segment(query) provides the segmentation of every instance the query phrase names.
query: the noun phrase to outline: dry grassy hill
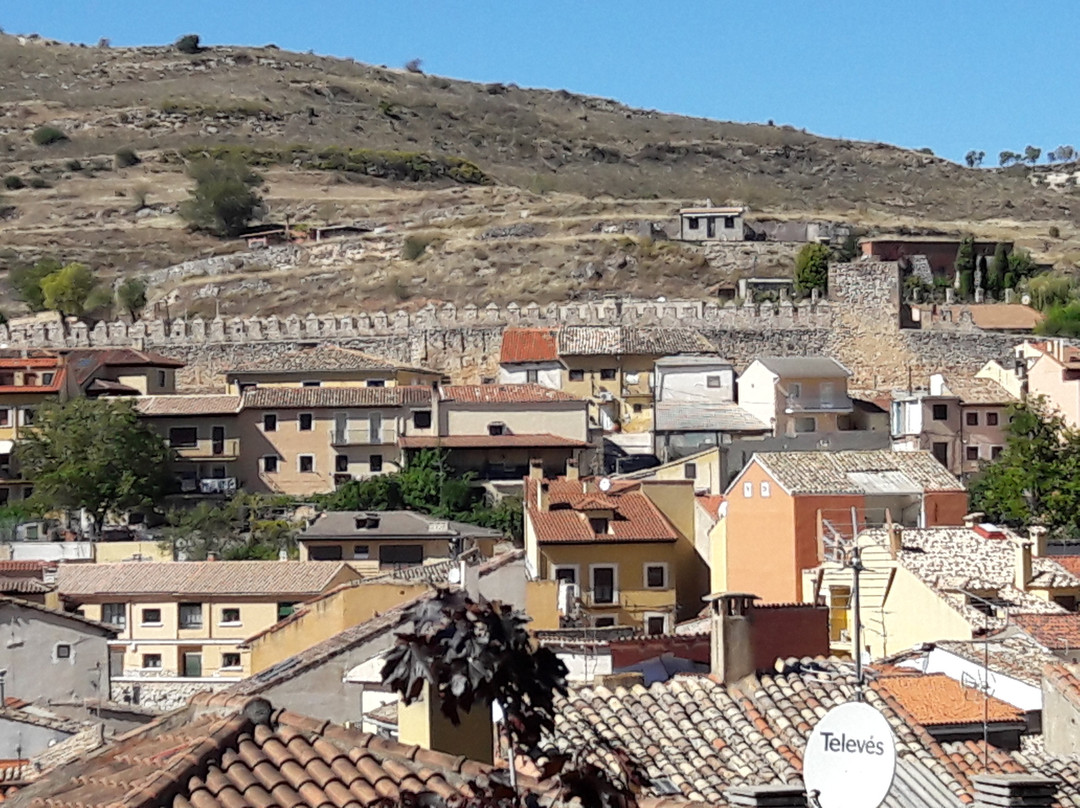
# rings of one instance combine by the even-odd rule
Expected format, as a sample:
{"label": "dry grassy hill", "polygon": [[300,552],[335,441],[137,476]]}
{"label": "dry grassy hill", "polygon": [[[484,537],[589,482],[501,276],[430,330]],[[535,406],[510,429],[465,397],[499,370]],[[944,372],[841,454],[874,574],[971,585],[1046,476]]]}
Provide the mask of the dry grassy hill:
{"label": "dry grassy hill", "polygon": [[[787,127],[719,122],[636,110],[605,99],[498,84],[481,85],[280,50],[217,47],[187,56],[170,47],[127,49],[92,48],[0,35],[0,176],[18,176],[28,187],[0,191],[0,261],[7,263],[44,254],[87,261],[107,276],[149,271],[185,260],[236,251],[239,245],[187,232],[174,210],[189,188],[183,161],[205,149],[227,147],[258,163],[267,180],[268,217],[320,223],[363,219],[383,230],[367,239],[362,255],[338,266],[286,272],[248,266],[223,276],[164,279],[152,291],[193,312],[219,306],[224,314],[422,304],[428,301],[547,300],[612,291],[646,295],[697,296],[725,277],[691,247],[636,238],[641,222],[670,222],[679,205],[702,199],[746,204],[764,216],[842,219],[873,231],[974,232],[984,237],[1017,239],[1047,260],[1071,266],[1080,255],[1080,190],[1068,170],[969,170],[930,155],[879,144],[824,139]],[[70,140],[43,147],[32,142],[33,132],[42,125],[57,126]],[[401,243],[411,234],[429,245],[421,257],[405,261]],[[143,163],[116,169],[112,155],[120,148],[135,149]],[[789,255],[765,256],[754,271],[783,271]],[[434,164],[433,179],[417,179]]]}

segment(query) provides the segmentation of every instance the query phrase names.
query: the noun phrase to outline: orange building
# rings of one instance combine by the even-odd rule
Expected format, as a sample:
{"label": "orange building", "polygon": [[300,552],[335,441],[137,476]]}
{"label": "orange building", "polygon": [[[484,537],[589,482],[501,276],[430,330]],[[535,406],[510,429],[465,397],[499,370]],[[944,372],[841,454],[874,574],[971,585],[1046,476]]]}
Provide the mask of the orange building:
{"label": "orange building", "polygon": [[910,527],[961,526],[969,504],[966,490],[929,452],[856,451],[848,452],[757,453],[727,489],[720,519],[711,533],[711,590],[755,592],[766,602],[802,601],[801,570],[815,567],[821,562],[820,542],[852,537],[862,528],[890,521]]}

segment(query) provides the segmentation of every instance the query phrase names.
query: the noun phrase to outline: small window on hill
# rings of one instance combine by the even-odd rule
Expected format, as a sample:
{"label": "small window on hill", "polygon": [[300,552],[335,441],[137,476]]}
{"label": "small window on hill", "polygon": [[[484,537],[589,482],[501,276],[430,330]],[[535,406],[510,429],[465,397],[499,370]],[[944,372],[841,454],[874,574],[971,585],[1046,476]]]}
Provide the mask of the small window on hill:
{"label": "small window on hill", "polygon": [[274,432],[277,428],[277,415],[274,413],[265,413],[263,416],[263,428],[264,432]]}
{"label": "small window on hill", "polygon": [[571,369],[568,373],[569,381],[584,381],[584,370],[578,369]]}
{"label": "small window on hill", "polygon": [[413,412],[413,426],[417,429],[429,429],[432,424],[432,412],[429,410],[418,410]]}
{"label": "small window on hill", "polygon": [[934,404],[932,407],[932,419],[935,421],[944,421],[948,420],[948,405],[944,404]]}
{"label": "small window on hill", "polygon": [[684,463],[684,479],[691,480],[696,479],[697,475],[697,470],[696,463]]}
{"label": "small window on hill", "polygon": [[965,414],[965,424],[968,426],[979,426],[979,413],[976,411],[970,411]]}
{"label": "small window on hill", "polygon": [[999,423],[999,417],[998,413],[992,412],[988,412],[986,415],[986,426],[997,426]]}
{"label": "small window on hill", "polygon": [[263,470],[266,473],[275,473],[278,471],[279,459],[277,455],[267,455],[262,458]]}
{"label": "small window on hill", "polygon": [[502,422],[493,422],[488,425],[488,434],[491,436],[500,436],[506,434],[506,425]]}
{"label": "small window on hill", "polygon": [[162,666],[162,658],[160,654],[144,654],[142,657],[142,668],[147,669],[160,669]]}
{"label": "small window on hill", "polygon": [[383,471],[383,456],[379,454],[374,454],[369,456],[369,471],[373,473]]}
{"label": "small window on hill", "polygon": [[687,217],[687,223],[688,229],[695,230],[699,228],[699,217]]}
{"label": "small window on hill", "polygon": [[313,413],[301,413],[298,418],[298,429],[301,431],[313,431]]}
{"label": "small window on hill", "polygon": [[315,469],[315,460],[312,454],[298,455],[298,470],[302,473],[313,473]]}
{"label": "small window on hill", "polygon": [[191,448],[198,446],[197,427],[174,427],[169,429],[169,445],[173,448]]}
{"label": "small window on hill", "polygon": [[335,471],[341,473],[349,471],[349,458],[345,455],[335,455]]}
{"label": "small window on hill", "polygon": [[302,381],[302,387],[307,388],[317,388],[322,386],[320,381]]}
{"label": "small window on hill", "polygon": [[979,450],[978,446],[968,446],[965,450],[965,457],[967,461],[977,461],[979,458]]}
{"label": "small window on hill", "polygon": [[1004,450],[1004,447],[1000,446],[991,446],[991,459],[995,460],[1000,457]]}
{"label": "small window on hill", "polygon": [[602,368],[600,371],[600,380],[615,380],[617,372],[615,368]]}
{"label": "small window on hill", "polygon": [[527,369],[526,372],[526,382],[529,383],[534,384],[538,383],[539,378],[537,369]]}
{"label": "small window on hill", "polygon": [[366,386],[372,388],[382,388],[386,386],[385,380],[370,379],[366,382]]}
{"label": "small window on hill", "polygon": [[721,377],[718,375],[708,375],[706,378],[707,388],[721,388]]}
{"label": "small window on hill", "polygon": [[71,658],[72,649],[70,644],[61,643],[56,645],[55,650],[56,659],[59,660]]}

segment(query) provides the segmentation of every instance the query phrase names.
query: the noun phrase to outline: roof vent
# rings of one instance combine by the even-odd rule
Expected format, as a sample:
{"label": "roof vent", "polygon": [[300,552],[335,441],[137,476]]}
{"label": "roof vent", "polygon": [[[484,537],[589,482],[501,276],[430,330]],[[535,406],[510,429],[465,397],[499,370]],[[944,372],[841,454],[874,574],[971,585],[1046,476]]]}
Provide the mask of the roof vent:
{"label": "roof vent", "polygon": [[1024,805],[1033,808],[1049,808],[1056,803],[1057,780],[1026,774],[1007,774],[1001,775],[979,774],[971,777],[974,788],[975,808],[996,808],[1000,806]]}
{"label": "roof vent", "polygon": [[429,533],[444,533],[449,532],[449,523],[446,521],[435,521],[428,523],[427,529]]}
{"label": "roof vent", "polygon": [[354,522],[356,530],[374,529],[379,527],[380,523],[380,517],[376,514],[372,514],[368,513],[359,515],[354,518]]}

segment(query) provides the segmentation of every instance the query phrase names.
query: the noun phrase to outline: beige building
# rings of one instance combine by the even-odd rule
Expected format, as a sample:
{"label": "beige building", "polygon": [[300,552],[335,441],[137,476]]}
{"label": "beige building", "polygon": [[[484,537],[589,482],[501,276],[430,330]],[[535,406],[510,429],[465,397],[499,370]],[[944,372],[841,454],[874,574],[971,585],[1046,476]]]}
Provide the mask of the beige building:
{"label": "beige building", "polygon": [[741,207],[719,207],[708,204],[701,207],[688,207],[680,209],[680,239],[687,241],[743,241],[745,237],[744,218],[748,209]]}
{"label": "beige building", "polygon": [[808,356],[762,357],[751,363],[738,379],[738,405],[759,421],[771,427],[775,436],[783,436],[850,431],[856,428],[853,417],[855,409],[847,388],[851,372],[832,358]]}
{"label": "beige building", "polygon": [[56,582],[64,607],[118,629],[119,634],[110,642],[114,695],[118,684],[149,686],[203,681],[210,683],[241,678],[251,671],[241,647],[244,639],[269,627],[292,612],[294,606],[340,584],[359,578],[358,573],[346,564],[292,561],[208,561],[200,562],[133,562],[109,564],[61,564]]}
{"label": "beige building", "polygon": [[[1004,528],[975,522],[976,513],[966,526],[914,529],[894,526],[864,530],[857,538],[865,571],[860,576],[860,612],[863,629],[863,650],[876,658],[938,640],[969,640],[1006,628],[1015,616],[1026,614],[1065,614],[1075,609],[1080,589],[1080,579],[1046,553],[1046,533],[1037,531],[1030,537],[1022,537]],[[804,571],[804,599],[830,606],[831,650],[844,655],[852,654],[852,571],[831,559],[820,567]]]}
{"label": "beige building", "polygon": [[1051,339],[1043,342],[1028,342],[1016,348],[1017,364],[1029,395],[1045,397],[1051,408],[1061,414],[1070,427],[1080,428],[1080,349],[1066,344],[1064,340]]}
{"label": "beige building", "polygon": [[384,387],[426,385],[439,382],[443,374],[433,370],[411,367],[355,350],[326,344],[256,360],[226,371],[226,383],[229,393],[239,393],[253,387]]}

